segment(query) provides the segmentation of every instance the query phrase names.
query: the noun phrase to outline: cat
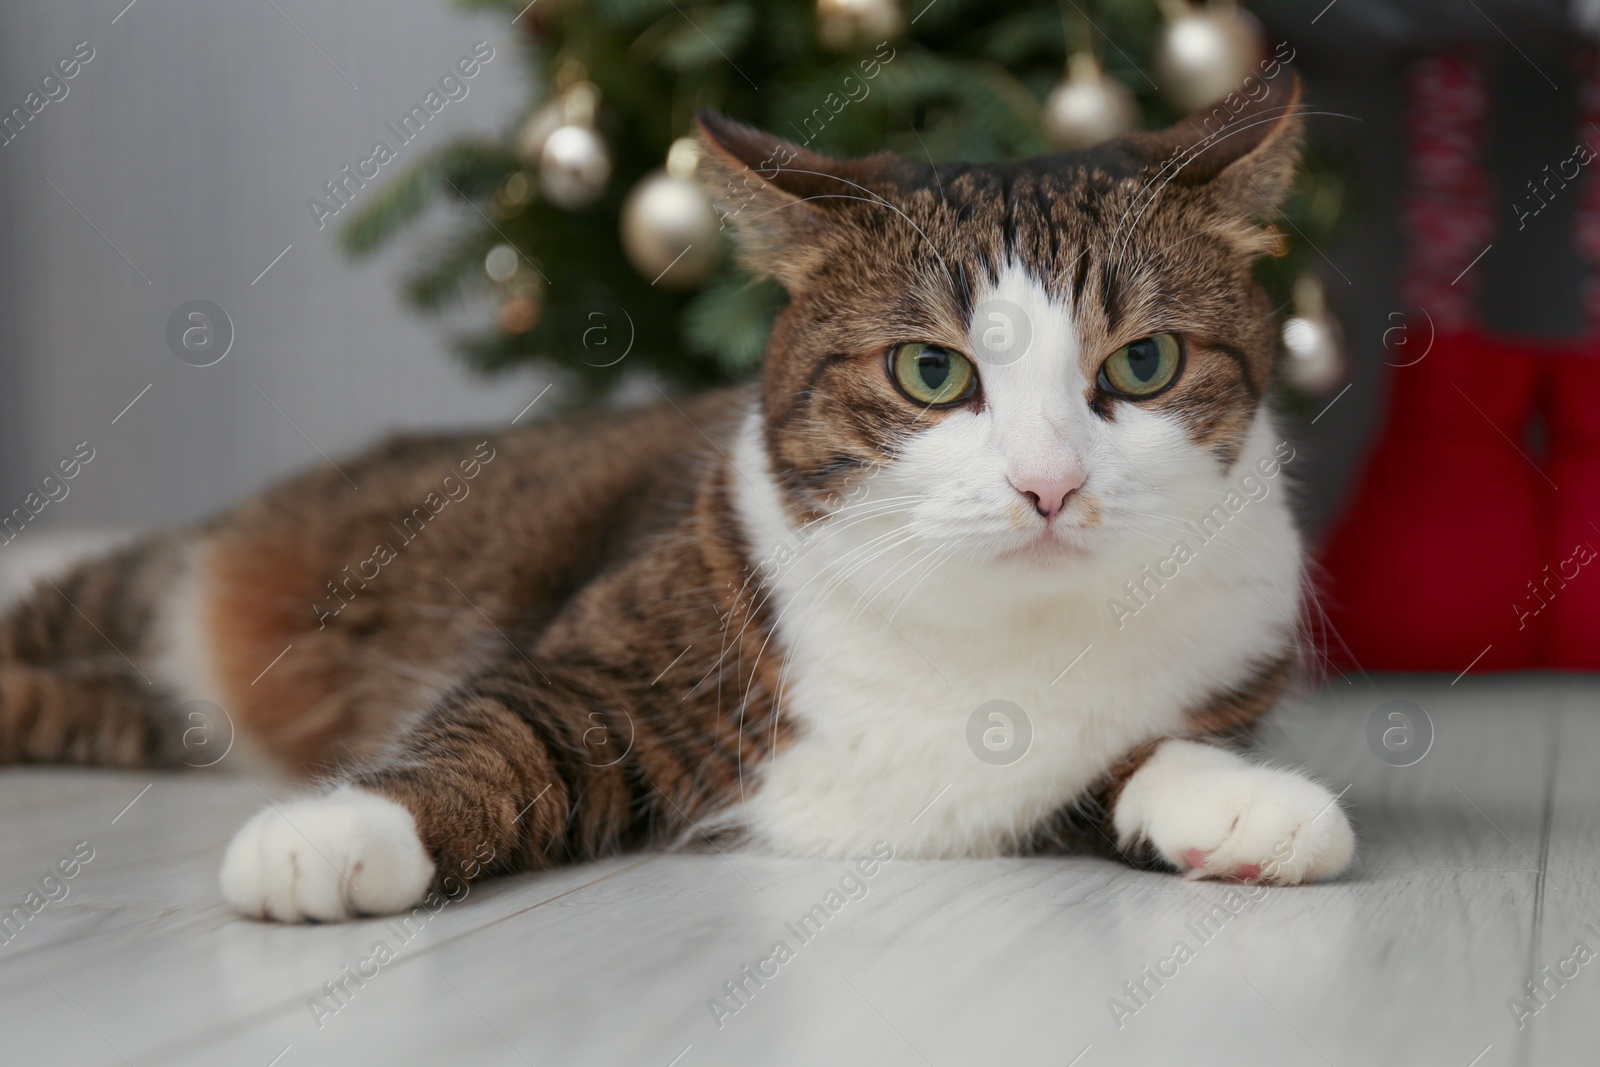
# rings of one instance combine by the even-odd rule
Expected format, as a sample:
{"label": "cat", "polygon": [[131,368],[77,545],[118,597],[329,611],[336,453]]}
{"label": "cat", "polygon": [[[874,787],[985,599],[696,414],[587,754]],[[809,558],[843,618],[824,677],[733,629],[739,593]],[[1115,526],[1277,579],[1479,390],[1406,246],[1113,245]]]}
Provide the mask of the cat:
{"label": "cat", "polygon": [[1251,267],[1277,240],[1267,222],[1293,182],[1303,121],[1298,89],[1250,104],[1218,130],[1190,121],[1079,151],[990,166],[831,159],[711,113],[699,117],[703,174],[748,268],[786,290],[759,382],[628,410],[582,413],[500,432],[392,440],[359,458],[303,474],[198,527],[152,536],[37,587],[0,624],[0,761],[162,767],[190,762],[189,701],[224,708],[240,755],[321,782],[314,794],[268,806],[239,829],[221,859],[221,896],[242,914],[277,921],[338,920],[410,909],[437,885],[706,838],[798,857],[847,857],[886,846],[906,857],[963,857],[1085,848],[1189,875],[1291,884],[1338,875],[1353,858],[1354,834],[1336,795],[1304,774],[1251,761],[1244,742],[1298,676],[1303,547],[1278,475],[1293,455],[1269,411],[1275,317]]}

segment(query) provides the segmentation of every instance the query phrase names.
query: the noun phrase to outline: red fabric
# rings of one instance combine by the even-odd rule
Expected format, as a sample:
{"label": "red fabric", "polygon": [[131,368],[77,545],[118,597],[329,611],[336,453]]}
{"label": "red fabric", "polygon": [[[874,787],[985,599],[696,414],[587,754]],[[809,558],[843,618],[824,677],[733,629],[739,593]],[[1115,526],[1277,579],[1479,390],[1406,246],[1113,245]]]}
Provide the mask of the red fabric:
{"label": "red fabric", "polygon": [[1526,596],[1528,606],[1539,609],[1547,637],[1547,666],[1591,670],[1600,669],[1600,349],[1575,354],[1546,355],[1551,380],[1547,418],[1550,449],[1549,475],[1556,488],[1549,493],[1552,505],[1541,568]]}
{"label": "red fabric", "polygon": [[[1526,668],[1540,664],[1550,610],[1525,618],[1518,609],[1528,598],[1527,583],[1544,566],[1552,491],[1526,453],[1522,432],[1538,399],[1545,360],[1530,348],[1463,333],[1440,337],[1425,360],[1394,372],[1389,421],[1360,478],[1357,494],[1322,552],[1322,602],[1329,626],[1328,653],[1333,662],[1369,670],[1463,671]],[[1600,488],[1600,451],[1591,469]]]}
{"label": "red fabric", "polygon": [[[1484,71],[1468,54],[1428,56],[1414,63],[1407,77],[1408,186],[1404,210],[1408,249],[1401,291],[1411,304],[1426,311],[1441,333],[1424,360],[1393,371],[1388,422],[1366,464],[1351,504],[1323,548],[1321,586],[1331,660],[1346,667],[1457,672],[1548,667],[1600,670],[1600,385],[1600,352],[1487,336],[1477,323],[1474,262],[1494,238],[1490,186],[1483,163],[1487,101]],[[1576,242],[1600,279],[1600,182],[1584,182]],[[1600,128],[1600,68],[1590,62],[1583,110]],[[1548,456],[1533,455],[1526,428],[1541,409],[1547,422]],[[1592,322],[1600,328],[1600,281],[1587,290]]]}

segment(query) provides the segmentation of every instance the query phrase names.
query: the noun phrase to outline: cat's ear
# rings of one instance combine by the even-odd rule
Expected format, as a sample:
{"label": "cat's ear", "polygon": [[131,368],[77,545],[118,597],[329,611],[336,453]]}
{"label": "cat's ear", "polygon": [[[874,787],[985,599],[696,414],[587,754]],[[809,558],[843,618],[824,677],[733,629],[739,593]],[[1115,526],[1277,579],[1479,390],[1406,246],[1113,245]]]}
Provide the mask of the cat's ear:
{"label": "cat's ear", "polygon": [[826,251],[820,237],[837,223],[830,201],[860,195],[859,188],[842,174],[847,165],[715,113],[703,110],[697,115],[702,149],[698,169],[723,225],[737,229],[740,262],[754,273],[773,277],[791,289],[821,266]]}
{"label": "cat's ear", "polygon": [[1299,78],[1291,73],[1279,81],[1250,77],[1242,88],[1208,109],[1195,112],[1162,132],[1134,135],[1151,165],[1149,171],[1158,182],[1167,182],[1205,197],[1208,207],[1244,225],[1236,235],[1250,253],[1270,252],[1276,238],[1253,223],[1271,223],[1293,185],[1300,160],[1304,126]]}

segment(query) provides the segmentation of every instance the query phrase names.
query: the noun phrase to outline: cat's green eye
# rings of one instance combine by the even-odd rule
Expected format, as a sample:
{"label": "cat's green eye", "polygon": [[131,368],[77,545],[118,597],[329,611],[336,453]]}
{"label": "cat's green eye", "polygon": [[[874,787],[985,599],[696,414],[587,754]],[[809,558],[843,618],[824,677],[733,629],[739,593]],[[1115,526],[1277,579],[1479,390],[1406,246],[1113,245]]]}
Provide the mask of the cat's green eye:
{"label": "cat's green eye", "polygon": [[1150,397],[1168,387],[1177,377],[1182,363],[1180,342],[1174,334],[1162,333],[1136,341],[1117,350],[1100,366],[1099,385],[1110,392],[1133,398]]}
{"label": "cat's green eye", "polygon": [[944,406],[960,402],[971,396],[977,384],[977,375],[972,362],[959,352],[938,346],[918,343],[898,345],[890,354],[890,370],[895,383],[906,396],[917,403],[929,406]]}

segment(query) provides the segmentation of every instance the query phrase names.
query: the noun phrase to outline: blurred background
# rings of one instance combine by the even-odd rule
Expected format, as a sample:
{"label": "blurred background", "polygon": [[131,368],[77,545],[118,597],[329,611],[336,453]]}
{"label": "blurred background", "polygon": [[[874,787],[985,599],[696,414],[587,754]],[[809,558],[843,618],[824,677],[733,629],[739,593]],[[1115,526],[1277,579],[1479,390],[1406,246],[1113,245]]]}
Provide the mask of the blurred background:
{"label": "blurred background", "polygon": [[[466,0],[263,0],[14,0],[0,10],[0,508],[38,501],[41,479],[85,441],[95,453],[61,499],[33,507],[16,546],[72,530],[139,529],[202,517],[285,473],[397,430],[532,419],[574,404],[654,396],[650,383],[695,388],[752,372],[779,295],[732,268],[711,205],[693,182],[693,111],[710,106],[826,152],[983,161],[1075,147],[1227,102],[1291,71],[1304,79],[1311,111],[1306,172],[1277,226],[1287,253],[1260,270],[1284,317],[1282,411],[1297,452],[1301,512],[1323,552],[1325,599],[1353,640],[1328,639],[1366,665],[1454,670],[1516,614],[1544,564],[1567,558],[1587,511],[1552,517],[1562,499],[1588,505],[1586,467],[1563,498],[1545,493],[1552,442],[1587,436],[1586,427],[1553,430],[1540,405],[1553,390],[1541,346],[1563,357],[1587,351],[1589,263],[1581,238],[1590,200],[1573,159],[1578,137],[1594,138],[1587,13],[1556,2],[1118,0]],[[1473,623],[1435,647],[1388,658],[1385,643],[1466,613]],[[1542,661],[1523,633],[1487,653],[1482,666],[1593,665]],[[1478,410],[1414,419],[1453,389]],[[1388,402],[1399,376],[1416,367],[1402,415]],[[1514,382],[1470,366],[1525,367]]]}
{"label": "blurred background", "polygon": [[[524,108],[531,87],[508,18],[471,16],[437,0],[253,3],[155,0],[116,4],[31,2],[0,7],[0,108],[19,108],[52,73],[65,88],[0,149],[0,500],[10,509],[81,440],[98,451],[63,501],[50,504],[29,526],[27,541],[49,529],[110,526],[140,528],[190,520],[253,491],[272,478],[395,429],[509,420],[538,390],[535,370],[493,380],[471,375],[446,352],[444,325],[423,321],[404,307],[396,292],[401,253],[356,265],[341,250],[333,223],[319,230],[305,203],[345,166],[359,162],[393,119],[484,39],[498,54],[395,164],[401,167],[452,136],[500,131]],[[235,341],[222,361],[202,368],[175,358],[165,336],[169,314],[189,300],[211,300],[232,319]],[[94,54],[70,80],[55,67],[84,41]]]}

